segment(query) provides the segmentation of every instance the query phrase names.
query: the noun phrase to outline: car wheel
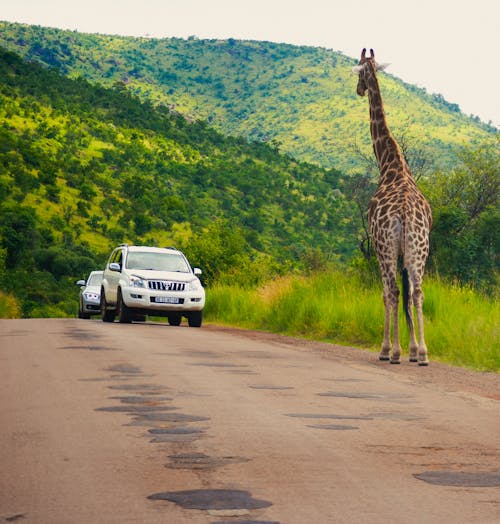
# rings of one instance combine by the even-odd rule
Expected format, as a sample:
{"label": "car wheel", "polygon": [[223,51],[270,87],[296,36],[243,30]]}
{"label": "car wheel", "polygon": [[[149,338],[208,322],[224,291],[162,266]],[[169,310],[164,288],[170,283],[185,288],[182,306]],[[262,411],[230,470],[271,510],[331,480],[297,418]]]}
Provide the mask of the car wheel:
{"label": "car wheel", "polygon": [[115,311],[113,310],[108,309],[107,303],[105,297],[104,289],[101,289],[101,297],[100,301],[101,317],[103,322],[113,322],[115,318]]}
{"label": "car wheel", "polygon": [[87,313],[83,313],[80,309],[79,314],[79,318],[84,319],[90,319],[91,315]]}
{"label": "car wheel", "polygon": [[182,318],[180,314],[177,314],[173,315],[169,315],[168,317],[168,321],[169,325],[174,326],[179,326],[181,323]]}
{"label": "car wheel", "polygon": [[132,323],[133,316],[128,308],[124,302],[122,297],[121,290],[118,290],[117,305],[117,311],[118,319],[120,323]]}
{"label": "car wheel", "polygon": [[195,311],[188,314],[188,323],[189,327],[201,327],[202,323],[202,311]]}

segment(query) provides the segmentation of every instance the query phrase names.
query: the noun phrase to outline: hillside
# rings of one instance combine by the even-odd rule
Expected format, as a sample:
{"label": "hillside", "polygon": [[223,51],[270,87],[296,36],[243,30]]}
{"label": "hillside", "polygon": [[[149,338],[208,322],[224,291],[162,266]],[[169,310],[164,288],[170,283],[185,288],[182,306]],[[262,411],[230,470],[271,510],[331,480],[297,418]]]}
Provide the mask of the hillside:
{"label": "hillside", "polygon": [[97,87],[82,79],[72,80],[37,64],[24,62],[18,55],[0,50],[0,288],[21,295],[25,315],[38,305],[62,301],[63,283],[80,277],[103,262],[111,247],[123,241],[160,245],[178,245],[186,251],[194,264],[203,267],[207,280],[230,266],[250,273],[256,266],[262,276],[270,266],[297,267],[318,251],[332,259],[348,259],[356,248],[357,219],[340,189],[340,173],[299,162],[280,154],[269,145],[224,136],[201,122],[188,123],[183,117],[139,100],[119,86],[114,89]]}
{"label": "hillside", "polygon": [[[179,39],[175,38],[155,39],[84,34],[40,27],[0,22],[0,45],[19,53],[24,57],[56,68],[69,77],[81,77],[110,86],[120,81],[131,92],[155,105],[163,104],[193,119],[203,119],[223,133],[271,143],[298,159],[346,171],[365,170],[353,150],[353,145],[370,154],[371,146],[369,135],[367,102],[358,98],[355,93],[356,80],[351,71],[354,61],[341,54],[325,49],[252,41]],[[476,120],[464,116],[456,105],[448,103],[439,95],[429,95],[425,91],[384,74],[381,81],[388,120],[395,135],[402,135],[419,144],[419,148],[439,167],[449,167],[455,163],[454,152],[458,146],[479,142],[495,131]]]}

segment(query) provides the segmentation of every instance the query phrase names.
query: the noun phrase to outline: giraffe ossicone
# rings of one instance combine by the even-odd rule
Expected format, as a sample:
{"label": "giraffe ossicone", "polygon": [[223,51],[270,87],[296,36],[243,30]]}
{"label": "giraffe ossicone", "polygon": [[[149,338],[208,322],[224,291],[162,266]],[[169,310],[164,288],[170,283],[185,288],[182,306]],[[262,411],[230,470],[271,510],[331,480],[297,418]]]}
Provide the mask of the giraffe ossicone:
{"label": "giraffe ossicone", "polygon": [[[357,93],[361,96],[368,94],[370,114],[370,129],[374,151],[380,174],[378,187],[368,206],[368,218],[370,233],[379,264],[383,286],[383,298],[385,310],[384,336],[379,359],[396,364],[400,363],[401,348],[399,339],[398,308],[400,292],[397,282],[397,264],[401,257],[403,263],[402,282],[404,310],[410,333],[409,360],[424,365],[428,364],[428,352],[424,337],[423,298],[422,284],[425,264],[429,253],[429,234],[432,223],[432,215],[430,206],[418,188],[409,167],[399,146],[389,129],[386,121],[380,89],[376,73],[389,64],[378,65],[375,61],[374,51],[370,49],[370,57],[366,57],[366,49],[363,49],[359,63],[353,70],[359,75]],[[418,342],[413,319],[413,306],[416,310],[418,333]],[[393,344],[391,338],[391,323],[393,332]]]}

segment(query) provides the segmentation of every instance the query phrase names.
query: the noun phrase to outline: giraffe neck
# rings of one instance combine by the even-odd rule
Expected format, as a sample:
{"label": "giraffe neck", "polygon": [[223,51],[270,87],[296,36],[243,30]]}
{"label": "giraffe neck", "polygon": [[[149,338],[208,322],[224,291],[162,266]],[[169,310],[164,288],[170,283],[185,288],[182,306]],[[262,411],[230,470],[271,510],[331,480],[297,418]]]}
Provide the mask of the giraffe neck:
{"label": "giraffe neck", "polygon": [[389,166],[405,165],[406,163],[400,148],[392,134],[387,124],[379,84],[373,64],[368,63],[369,70],[367,74],[367,84],[370,110],[370,128],[374,151],[380,172],[382,176]]}

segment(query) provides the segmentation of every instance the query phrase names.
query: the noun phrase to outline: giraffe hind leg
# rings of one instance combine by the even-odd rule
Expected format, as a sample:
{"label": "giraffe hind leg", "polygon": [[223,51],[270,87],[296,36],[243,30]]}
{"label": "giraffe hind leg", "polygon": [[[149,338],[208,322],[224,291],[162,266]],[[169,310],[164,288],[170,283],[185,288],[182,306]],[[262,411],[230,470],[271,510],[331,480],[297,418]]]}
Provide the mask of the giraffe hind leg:
{"label": "giraffe hind leg", "polygon": [[[390,272],[383,276],[384,290],[383,297],[385,308],[384,338],[381,351],[379,355],[379,360],[385,361],[389,361],[393,364],[400,364],[400,359],[401,349],[399,339],[398,313],[399,289],[397,285],[395,273]],[[391,344],[391,323],[392,321],[393,331],[394,345]]]}
{"label": "giraffe hind leg", "polygon": [[409,362],[418,362],[418,345],[415,334],[415,330],[413,314],[414,295],[413,291],[414,285],[405,266],[402,270],[403,306],[408,327],[410,336],[409,353]]}
{"label": "giraffe hind leg", "polygon": [[420,286],[414,290],[415,292],[414,300],[417,316],[417,320],[419,336],[418,349],[418,362],[419,366],[426,366],[429,364],[427,347],[425,342],[424,333],[423,301],[424,297],[423,292]]}

